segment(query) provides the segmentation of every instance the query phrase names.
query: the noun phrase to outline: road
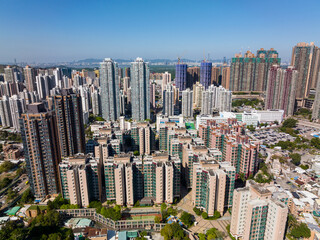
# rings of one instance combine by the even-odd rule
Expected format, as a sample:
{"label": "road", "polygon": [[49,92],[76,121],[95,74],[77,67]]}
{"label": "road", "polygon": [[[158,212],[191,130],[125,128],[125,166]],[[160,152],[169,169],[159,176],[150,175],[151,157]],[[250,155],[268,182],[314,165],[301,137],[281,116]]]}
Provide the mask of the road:
{"label": "road", "polygon": [[318,123],[311,122],[302,120],[299,120],[298,123],[298,125],[307,126],[307,127],[311,127],[315,128],[320,129],[320,124]]}
{"label": "road", "polygon": [[226,236],[225,240],[226,239],[230,239],[230,238],[226,229],[226,226],[230,224],[231,220],[231,215],[227,212],[224,216],[217,220],[206,220],[201,217],[202,216],[198,216],[193,212],[192,197],[192,191],[190,191],[185,197],[181,199],[181,201],[177,204],[177,208],[190,213],[190,214],[194,215],[197,225],[191,227],[187,230],[190,230],[193,234],[198,233],[204,233],[204,231],[209,229],[212,228],[216,228],[220,231],[224,232]]}

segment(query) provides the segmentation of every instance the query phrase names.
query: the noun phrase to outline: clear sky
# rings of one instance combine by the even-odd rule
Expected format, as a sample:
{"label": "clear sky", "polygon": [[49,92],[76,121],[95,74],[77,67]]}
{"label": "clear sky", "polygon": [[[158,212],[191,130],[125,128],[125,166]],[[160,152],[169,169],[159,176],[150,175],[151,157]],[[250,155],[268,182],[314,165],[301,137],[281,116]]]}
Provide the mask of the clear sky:
{"label": "clear sky", "polygon": [[131,59],[139,56],[145,58],[165,58],[174,59],[179,56],[198,60],[203,59],[204,53],[214,59],[226,57],[231,58],[235,53],[249,49],[255,52],[259,47],[268,48],[273,47],[279,51],[280,57],[286,60],[290,60],[292,47],[298,42],[309,42],[314,41],[316,45],[320,45],[320,1],[284,0],[202,0],[195,1],[185,0],[54,0],[0,0],[0,62],[13,62],[14,57],[19,62],[46,62],[78,60],[88,58],[102,58],[106,57]]}

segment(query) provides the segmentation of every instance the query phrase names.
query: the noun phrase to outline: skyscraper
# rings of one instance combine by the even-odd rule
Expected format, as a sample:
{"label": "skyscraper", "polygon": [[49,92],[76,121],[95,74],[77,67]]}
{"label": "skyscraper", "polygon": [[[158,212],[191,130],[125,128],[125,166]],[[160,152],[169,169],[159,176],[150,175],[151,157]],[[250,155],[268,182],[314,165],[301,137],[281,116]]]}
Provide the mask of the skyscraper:
{"label": "skyscraper", "polygon": [[176,66],[175,84],[177,88],[178,88],[180,92],[185,90],[188,86],[187,81],[187,64],[182,64],[178,63]]}
{"label": "skyscraper", "polygon": [[163,114],[167,116],[173,116],[174,114],[174,104],[175,106],[174,97],[174,90],[172,84],[167,84],[165,89],[163,93]]}
{"label": "skyscraper", "polygon": [[201,108],[202,104],[202,93],[204,90],[204,88],[198,81],[195,85],[194,83],[193,90],[193,107],[196,108]]}
{"label": "skyscraper", "polygon": [[24,69],[24,71],[25,83],[28,90],[29,91],[31,92],[36,91],[36,73],[35,69],[29,66],[26,66]]}
{"label": "skyscraper", "polygon": [[318,76],[318,79],[316,91],[315,100],[313,104],[312,118],[313,120],[317,120],[317,122],[320,118],[320,73]]}
{"label": "skyscraper", "polygon": [[193,117],[193,90],[192,92],[189,88],[183,91],[182,92],[182,116],[185,117]]}
{"label": "skyscraper", "polygon": [[13,95],[13,96],[9,98],[9,102],[12,119],[13,126],[14,130],[20,132],[20,124],[19,119],[21,115],[25,110],[25,105],[26,107],[25,101],[24,99],[20,99],[17,95]]}
{"label": "skyscraper", "polygon": [[232,58],[230,74],[230,84],[229,89],[233,91],[265,91],[267,84],[268,69],[274,64],[280,64],[280,58],[278,58],[278,53],[272,48],[266,52],[263,48],[257,51],[257,57],[252,52],[248,51],[245,54],[243,58],[241,54],[236,54],[234,58]]}
{"label": "skyscraper", "polygon": [[232,92],[227,90],[221,86],[217,87],[213,85],[211,85],[207,90],[202,92],[201,114],[208,115],[212,114],[214,112],[212,111],[217,111],[221,112],[226,111],[228,112],[231,111],[232,101]]}
{"label": "skyscraper", "polygon": [[193,86],[191,85],[195,84],[200,81],[200,67],[188,67],[187,70],[187,88],[189,87],[191,90]]}
{"label": "skyscraper", "polygon": [[4,127],[12,127],[13,125],[12,121],[12,117],[9,102],[9,100],[7,96],[3,96],[1,100],[0,101],[0,111],[1,125]]}
{"label": "skyscraper", "polygon": [[15,82],[15,76],[16,68],[12,68],[11,66],[6,66],[8,67],[4,68],[5,77],[5,81],[10,83]]}
{"label": "skyscraper", "polygon": [[119,96],[118,71],[118,66],[111,58],[106,58],[100,65],[100,77],[101,91],[102,113],[103,118],[108,121],[113,121],[117,120],[120,116],[119,100]]}
{"label": "skyscraper", "polygon": [[285,116],[289,116],[293,115],[294,108],[295,104],[295,98],[297,89],[297,85],[298,73],[293,67],[288,67],[287,69],[283,69],[278,65],[274,65],[269,69],[268,84],[266,93],[265,110],[272,109],[280,109],[284,110]]}
{"label": "skyscraper", "polygon": [[211,84],[211,80],[212,68],[212,64],[211,62],[207,62],[203,61],[202,63],[201,61],[200,72],[200,82],[204,87],[206,90]]}
{"label": "skyscraper", "polygon": [[162,94],[165,89],[167,84],[171,82],[171,74],[167,72],[166,72],[162,74]]}
{"label": "skyscraper", "polygon": [[297,45],[293,47],[292,55],[291,64],[299,73],[297,81],[297,85],[298,87],[296,93],[296,98],[300,100],[308,96],[310,88],[316,88],[317,83],[317,79],[320,68],[320,49],[311,42],[310,44],[302,42],[297,44]]}
{"label": "skyscraper", "polygon": [[221,85],[225,88],[229,90],[230,86],[230,67],[223,67],[222,72],[222,76]]}
{"label": "skyscraper", "polygon": [[65,157],[68,156],[72,156],[78,153],[85,153],[85,140],[84,129],[83,116],[81,102],[81,98],[79,94],[74,94],[71,89],[61,89],[61,95],[57,95],[53,97],[54,103],[55,117],[56,115],[57,130],[59,141],[61,156]]}
{"label": "skyscraper", "polygon": [[131,93],[132,115],[132,119],[138,121],[142,121],[150,118],[150,102],[149,98],[150,98],[149,75],[149,69],[148,64],[144,62],[142,58],[137,58],[136,61],[131,63],[131,69],[130,67],[131,75]]}
{"label": "skyscraper", "polygon": [[156,93],[156,83],[154,82],[150,82],[150,103],[152,108],[155,108],[156,106],[156,99],[155,101]]}
{"label": "skyscraper", "polygon": [[288,212],[288,207],[275,196],[272,196],[272,194],[269,190],[258,185],[253,180],[248,180],[246,186],[247,187],[235,189],[233,198],[232,215],[230,229],[231,234],[238,239],[238,238],[245,239],[262,239],[275,240],[284,239]]}
{"label": "skyscraper", "polygon": [[21,124],[21,132],[24,146],[26,166],[30,185],[32,192],[36,198],[43,198],[49,194],[55,194],[60,192],[60,181],[58,171],[58,165],[60,161],[60,156],[56,121],[54,112],[46,110],[43,103],[28,104],[26,113],[22,114],[20,122]]}

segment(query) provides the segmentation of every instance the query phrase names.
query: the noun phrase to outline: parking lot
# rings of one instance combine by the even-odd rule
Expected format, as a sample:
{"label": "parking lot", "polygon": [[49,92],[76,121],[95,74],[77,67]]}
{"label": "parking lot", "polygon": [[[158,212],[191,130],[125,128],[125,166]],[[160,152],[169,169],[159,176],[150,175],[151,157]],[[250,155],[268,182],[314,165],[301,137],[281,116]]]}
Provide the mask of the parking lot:
{"label": "parking lot", "polygon": [[278,143],[280,141],[294,141],[295,139],[296,138],[288,134],[283,132],[278,132],[277,130],[273,129],[264,129],[262,130],[256,131],[252,133],[250,131],[248,134],[253,140],[257,140],[263,142],[263,144],[267,144],[270,145]]}

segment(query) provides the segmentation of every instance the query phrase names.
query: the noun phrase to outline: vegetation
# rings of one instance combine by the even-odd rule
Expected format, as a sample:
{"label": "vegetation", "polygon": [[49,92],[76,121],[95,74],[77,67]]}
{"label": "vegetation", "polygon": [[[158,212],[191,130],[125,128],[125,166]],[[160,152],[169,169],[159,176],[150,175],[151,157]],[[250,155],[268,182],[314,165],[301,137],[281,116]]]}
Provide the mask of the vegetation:
{"label": "vegetation", "polygon": [[202,215],[203,211],[196,207],[194,207],[193,210],[196,214],[198,216]]}
{"label": "vegetation", "polygon": [[135,150],[133,154],[135,155],[133,156],[139,156],[140,154],[138,150]]}
{"label": "vegetation", "polygon": [[219,212],[215,210],[214,213],[214,215],[210,217],[208,215],[206,212],[203,212],[201,215],[203,219],[210,220],[215,220],[221,217],[221,216],[220,212]]}
{"label": "vegetation", "polygon": [[161,222],[161,218],[159,216],[155,216],[155,220],[154,218],[155,223],[160,223]]}
{"label": "vegetation", "polygon": [[311,145],[316,148],[319,149],[320,149],[320,139],[318,138],[312,138],[311,141]]}
{"label": "vegetation", "polygon": [[7,196],[6,201],[9,202],[11,200],[15,199],[18,195],[16,191],[15,191],[11,188],[9,188],[7,192]]}
{"label": "vegetation", "polygon": [[258,173],[254,179],[256,182],[261,183],[270,183],[272,181],[273,177],[270,173],[269,175],[267,164],[266,166],[265,162],[261,161],[259,165],[259,169],[261,172],[262,173]]}
{"label": "vegetation", "polygon": [[255,130],[255,127],[252,125],[248,125],[247,128],[249,130],[252,132],[256,131]]}
{"label": "vegetation", "polygon": [[102,117],[91,114],[89,116],[89,122],[100,121],[104,121],[106,120],[102,118]]}
{"label": "vegetation", "polygon": [[121,207],[119,205],[115,205],[112,209],[112,207],[102,207],[100,212],[99,213],[104,216],[104,217],[109,218],[115,221],[116,221],[120,220],[122,216],[121,213]]}
{"label": "vegetation", "polygon": [[230,230],[230,224],[226,226],[226,228],[228,232],[229,237],[233,240],[237,240],[231,235]]}
{"label": "vegetation", "polygon": [[93,131],[91,131],[91,127],[89,125],[89,127],[85,129],[85,134],[86,138],[91,139],[93,138]]}
{"label": "vegetation", "polygon": [[296,125],[298,121],[292,118],[288,118],[290,119],[286,119],[284,122],[283,120],[282,127],[288,128],[292,128],[296,127]]}
{"label": "vegetation", "polygon": [[62,209],[79,209],[80,208],[79,205],[75,204],[64,204],[59,208]]}
{"label": "vegetation", "polygon": [[0,131],[0,140],[3,141],[21,142],[22,142],[22,139],[20,134],[8,132],[9,131],[2,131],[4,130]]}
{"label": "vegetation", "polygon": [[164,238],[166,240],[174,239],[177,240],[188,239],[188,238],[184,232],[182,228],[179,224],[180,223],[173,223],[171,224],[166,224],[164,228],[161,229],[161,234]]}
{"label": "vegetation", "polygon": [[9,185],[12,181],[13,180],[7,177],[3,178],[5,179],[0,180],[0,189],[2,189],[8,186],[9,186]]}
{"label": "vegetation", "polygon": [[141,235],[135,239],[137,240],[144,240],[148,239],[144,236],[147,236],[147,232],[145,230],[141,232],[140,233],[139,235]]}
{"label": "vegetation", "polygon": [[17,165],[9,161],[6,161],[0,165],[0,174],[4,172],[7,172],[15,168]]}
{"label": "vegetation", "polygon": [[184,224],[184,225],[188,227],[188,228],[192,226],[194,221],[193,220],[193,215],[190,214],[184,211],[181,216],[180,219]]}
{"label": "vegetation", "polygon": [[35,218],[34,218],[29,227],[25,228],[23,223],[19,223],[14,221],[10,221],[5,224],[2,228],[0,232],[0,239],[17,239],[21,240],[28,239],[36,239],[43,240],[41,239],[61,240],[63,239],[70,240],[74,239],[73,233],[71,229],[60,227],[62,220],[58,212],[54,211],[49,211],[46,215],[40,214]]}
{"label": "vegetation", "polygon": [[245,106],[249,106],[253,107],[263,103],[264,102],[258,99],[237,99],[232,101],[232,107],[239,107],[245,105]]}
{"label": "vegetation", "polygon": [[301,161],[301,155],[297,153],[291,153],[293,154],[289,154],[289,156],[292,160],[291,161],[294,165],[299,166]]}
{"label": "vegetation", "polygon": [[310,166],[301,164],[300,167],[301,168],[305,170],[309,169],[309,167]]}
{"label": "vegetation", "polygon": [[50,200],[49,200],[47,205],[49,210],[55,209],[59,209],[64,205],[69,204],[69,200],[63,198],[61,194],[59,194],[54,200],[52,203]]}
{"label": "vegetation", "polygon": [[200,240],[211,240],[219,238],[223,239],[225,236],[224,232],[222,232],[215,228],[210,228],[212,229],[207,230],[206,234],[201,233],[199,234],[198,235]]}
{"label": "vegetation", "polygon": [[33,203],[34,199],[34,197],[32,193],[30,188],[26,190],[22,195],[20,200],[20,204],[22,204]]}
{"label": "vegetation", "polygon": [[103,207],[101,202],[97,201],[93,201],[89,203],[89,208],[96,208],[97,213],[99,213],[104,216],[104,217],[109,218],[115,221],[120,220],[122,216],[121,213],[121,208],[119,205],[115,205],[112,209],[112,207]]}
{"label": "vegetation", "polygon": [[304,238],[308,238],[311,236],[311,232],[307,225],[304,223],[299,223],[293,215],[289,214],[288,217],[288,226],[289,232],[288,230],[288,235],[296,239]]}
{"label": "vegetation", "polygon": [[296,115],[301,116],[305,118],[311,119],[312,115],[312,112],[308,109],[304,108],[300,108],[299,110],[294,113],[294,115]]}

